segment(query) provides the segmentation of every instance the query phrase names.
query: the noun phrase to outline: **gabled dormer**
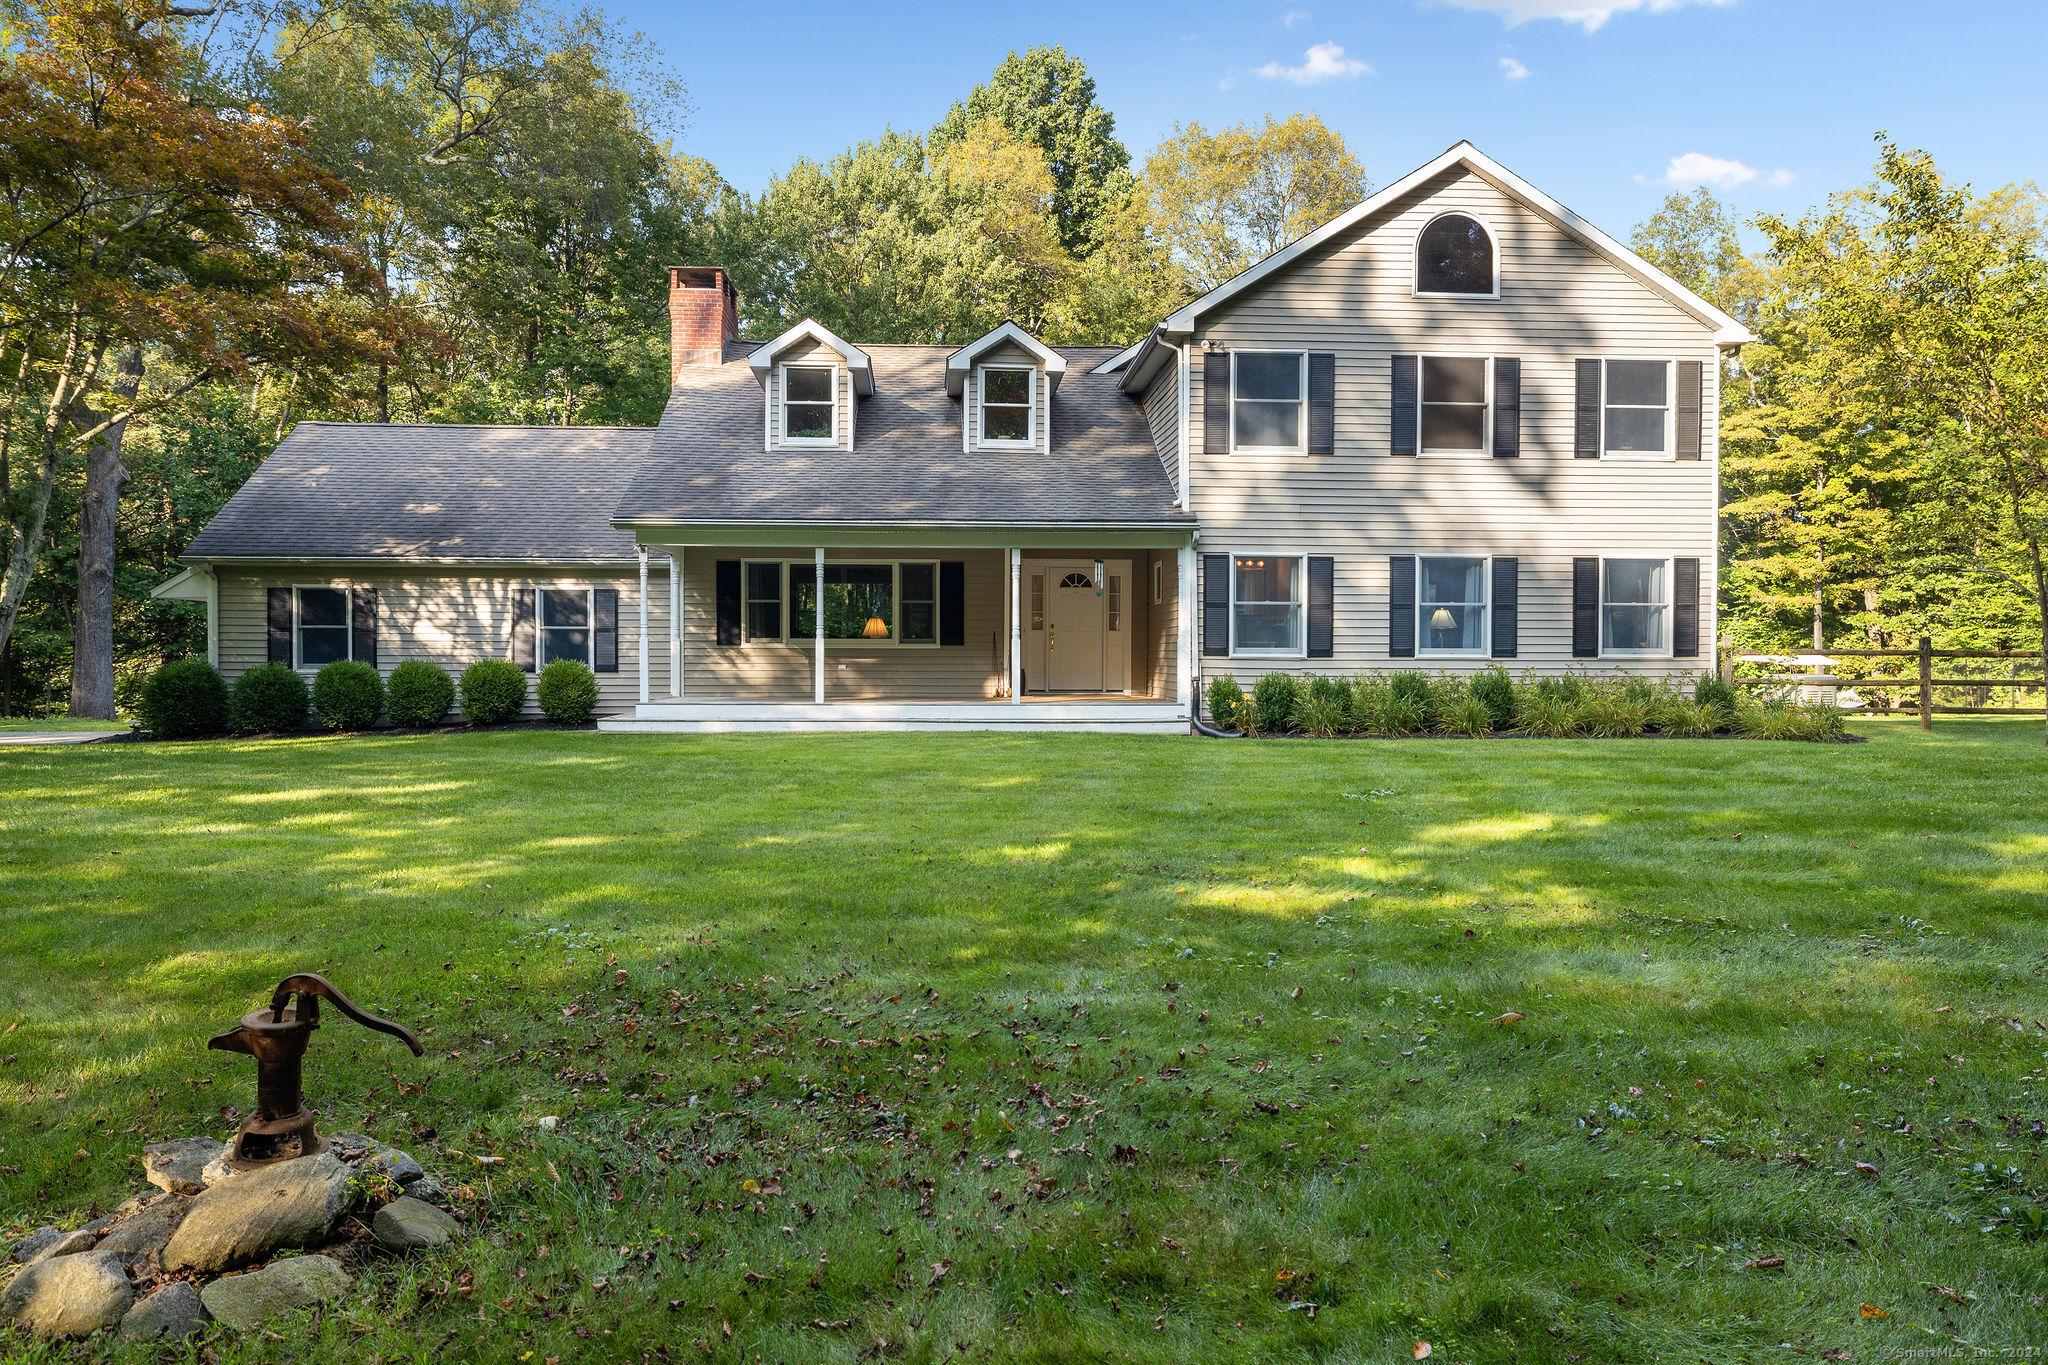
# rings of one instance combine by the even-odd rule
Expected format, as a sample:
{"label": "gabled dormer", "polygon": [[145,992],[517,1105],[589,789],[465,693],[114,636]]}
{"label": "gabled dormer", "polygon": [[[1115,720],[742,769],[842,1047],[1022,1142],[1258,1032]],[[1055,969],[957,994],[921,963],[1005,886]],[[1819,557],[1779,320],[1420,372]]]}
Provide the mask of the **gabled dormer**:
{"label": "gabled dormer", "polygon": [[859,398],[874,393],[873,375],[868,355],[808,317],[753,352],[747,364],[764,391],[764,449],[769,450],[853,450]]}
{"label": "gabled dormer", "polygon": [[958,350],[947,359],[946,377],[947,393],[961,400],[963,452],[1049,453],[1053,397],[1067,366],[1063,356],[1012,322],[1007,322]]}

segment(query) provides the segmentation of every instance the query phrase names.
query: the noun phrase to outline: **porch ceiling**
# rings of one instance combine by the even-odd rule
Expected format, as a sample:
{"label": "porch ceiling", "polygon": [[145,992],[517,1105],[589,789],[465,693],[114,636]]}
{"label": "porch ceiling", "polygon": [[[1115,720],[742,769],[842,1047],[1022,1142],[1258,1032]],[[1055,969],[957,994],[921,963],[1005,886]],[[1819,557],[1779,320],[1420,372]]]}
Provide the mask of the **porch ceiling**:
{"label": "porch ceiling", "polygon": [[1181,548],[1192,543],[1196,527],[1191,523],[1110,526],[1096,525],[1028,525],[1008,526],[931,524],[883,526],[834,526],[780,523],[762,524],[711,523],[689,524],[650,524],[618,523],[645,546],[728,546],[802,549],[827,548],[1028,548],[1039,549]]}

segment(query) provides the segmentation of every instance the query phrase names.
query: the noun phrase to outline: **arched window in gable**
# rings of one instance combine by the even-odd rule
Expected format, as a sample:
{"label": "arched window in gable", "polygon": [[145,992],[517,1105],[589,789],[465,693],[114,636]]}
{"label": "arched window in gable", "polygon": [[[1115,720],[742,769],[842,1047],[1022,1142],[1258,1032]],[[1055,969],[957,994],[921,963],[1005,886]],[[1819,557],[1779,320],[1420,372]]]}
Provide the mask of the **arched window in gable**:
{"label": "arched window in gable", "polygon": [[1416,241],[1416,293],[1430,295],[1494,296],[1498,293],[1497,254],[1491,234],[1478,220],[1463,213],[1445,213],[1426,224]]}

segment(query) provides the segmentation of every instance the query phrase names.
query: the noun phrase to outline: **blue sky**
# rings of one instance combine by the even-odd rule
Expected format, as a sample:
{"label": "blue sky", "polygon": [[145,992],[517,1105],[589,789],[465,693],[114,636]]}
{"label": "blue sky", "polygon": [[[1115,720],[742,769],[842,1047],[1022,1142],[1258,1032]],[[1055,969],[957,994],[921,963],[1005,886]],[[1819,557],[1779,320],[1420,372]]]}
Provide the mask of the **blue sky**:
{"label": "blue sky", "polygon": [[709,159],[738,187],[756,192],[800,155],[821,159],[886,127],[925,129],[1011,50],[1057,42],[1085,60],[1135,159],[1184,119],[1217,125],[1311,109],[1342,132],[1376,184],[1387,183],[1464,137],[1617,236],[1651,213],[1671,186],[1707,181],[1742,211],[1796,211],[1868,177],[1876,129],[1932,151],[1946,172],[1986,189],[2015,180],[2048,181],[2048,125],[2037,61],[2048,40],[2048,2],[1969,0],[1381,0],[1340,5],[1321,0],[1214,3],[854,4],[731,4],[683,7],[646,0],[614,0],[607,9],[653,38],[689,85],[695,111],[677,149]]}

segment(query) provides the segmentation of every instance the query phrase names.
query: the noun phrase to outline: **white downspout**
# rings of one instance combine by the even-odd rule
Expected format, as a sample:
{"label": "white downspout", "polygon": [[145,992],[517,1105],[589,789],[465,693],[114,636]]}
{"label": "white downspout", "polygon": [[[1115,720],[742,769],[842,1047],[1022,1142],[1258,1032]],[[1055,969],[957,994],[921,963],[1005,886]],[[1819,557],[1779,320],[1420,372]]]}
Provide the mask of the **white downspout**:
{"label": "white downspout", "polygon": [[1014,705],[1022,702],[1021,674],[1021,548],[1013,547],[1009,550],[1010,570],[1010,630],[1009,653],[1010,702]]}
{"label": "white downspout", "polygon": [[825,703],[825,669],[824,587],[825,549],[821,547],[814,550],[814,703],[821,706]]}
{"label": "white downspout", "polygon": [[679,699],[683,696],[682,620],[681,566],[678,546],[669,548],[669,570],[668,574],[670,619],[669,637],[670,683],[669,690],[672,697]]}
{"label": "white downspout", "polygon": [[645,706],[650,702],[648,607],[648,551],[646,545],[637,545],[638,573],[638,674],[639,705]]}

